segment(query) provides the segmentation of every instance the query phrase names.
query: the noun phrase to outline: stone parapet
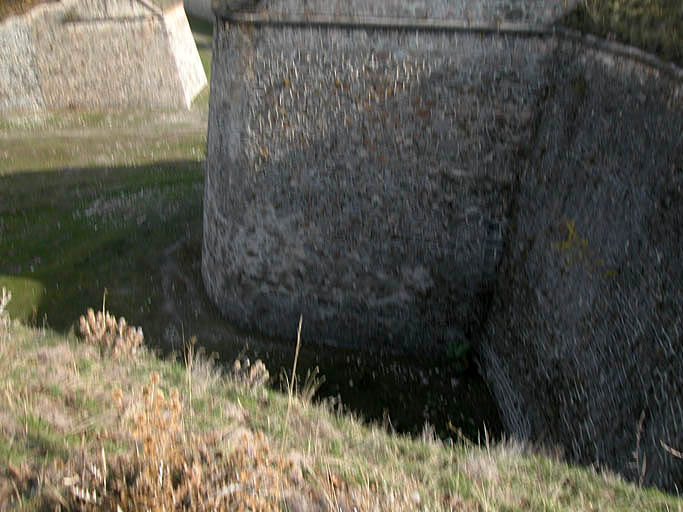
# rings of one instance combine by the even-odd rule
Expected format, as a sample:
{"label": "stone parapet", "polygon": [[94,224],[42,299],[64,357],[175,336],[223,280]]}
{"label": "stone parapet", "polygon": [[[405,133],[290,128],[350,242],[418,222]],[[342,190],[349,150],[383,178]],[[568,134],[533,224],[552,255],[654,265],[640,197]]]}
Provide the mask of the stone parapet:
{"label": "stone parapet", "polygon": [[375,20],[396,24],[403,19],[418,23],[422,20],[432,20],[436,22],[459,21],[479,26],[486,24],[493,26],[505,23],[521,23],[536,26],[548,25],[578,5],[578,0],[547,1],[539,0],[480,0],[476,1],[448,0],[384,0],[380,2],[369,2],[365,0],[309,0],[305,2],[298,0],[212,0],[212,8],[219,17],[226,19],[235,19],[250,15],[260,15],[273,21],[308,16],[309,21],[318,18],[341,21],[351,19],[364,20]]}

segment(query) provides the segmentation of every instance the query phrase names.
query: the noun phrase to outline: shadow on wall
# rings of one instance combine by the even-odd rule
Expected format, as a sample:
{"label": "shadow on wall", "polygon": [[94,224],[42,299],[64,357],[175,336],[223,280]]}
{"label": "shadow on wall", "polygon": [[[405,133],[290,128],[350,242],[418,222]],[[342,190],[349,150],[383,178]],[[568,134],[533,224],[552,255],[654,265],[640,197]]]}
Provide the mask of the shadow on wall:
{"label": "shadow on wall", "polygon": [[510,433],[562,446],[571,459],[607,467],[647,485],[658,485],[673,492],[683,480],[683,462],[666,448],[683,448],[683,336],[683,244],[683,110],[682,85],[628,61],[564,43],[548,73],[550,86],[541,107],[541,118],[530,164],[521,179],[483,349],[488,374]]}
{"label": "shadow on wall", "polygon": [[185,10],[188,14],[203,20],[213,23],[214,19],[214,15],[211,6],[211,0],[184,0],[184,6]]}

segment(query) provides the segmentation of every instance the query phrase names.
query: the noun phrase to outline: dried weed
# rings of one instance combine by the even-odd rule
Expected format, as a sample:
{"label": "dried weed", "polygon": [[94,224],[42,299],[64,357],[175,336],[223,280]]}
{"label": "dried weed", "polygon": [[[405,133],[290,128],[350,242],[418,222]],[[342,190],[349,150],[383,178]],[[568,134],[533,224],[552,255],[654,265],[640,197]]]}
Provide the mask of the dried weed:
{"label": "dried weed", "polygon": [[85,343],[96,346],[116,356],[134,356],[139,346],[143,345],[144,337],[141,327],[128,326],[126,320],[122,316],[118,321],[105,310],[95,313],[91,307],[85,315],[81,316],[79,320],[78,334]]}

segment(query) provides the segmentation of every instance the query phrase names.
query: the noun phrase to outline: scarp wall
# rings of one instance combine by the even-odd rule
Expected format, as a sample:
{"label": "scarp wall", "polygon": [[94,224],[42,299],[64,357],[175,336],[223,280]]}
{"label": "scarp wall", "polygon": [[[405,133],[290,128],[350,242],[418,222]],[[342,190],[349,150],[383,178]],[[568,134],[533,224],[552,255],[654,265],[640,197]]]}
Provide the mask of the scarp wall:
{"label": "scarp wall", "polygon": [[535,76],[550,47],[539,39],[456,33],[346,27],[250,27],[220,23],[216,27],[208,141],[203,264],[206,287],[221,309],[236,323],[273,335],[292,337],[299,317],[303,313],[306,338],[339,345],[367,346],[369,339],[377,347],[430,349],[464,341],[481,320],[501,249],[504,223],[514,177],[516,150],[529,141],[533,108],[538,92]]}
{"label": "scarp wall", "polygon": [[563,40],[547,73],[549,86],[540,105],[538,130],[526,171],[521,175],[504,254],[482,345],[489,381],[511,433],[561,446],[571,459],[612,468],[642,483],[661,485],[674,492],[683,480],[683,461],[666,448],[683,447],[683,320],[683,243],[683,82],[630,59]]}

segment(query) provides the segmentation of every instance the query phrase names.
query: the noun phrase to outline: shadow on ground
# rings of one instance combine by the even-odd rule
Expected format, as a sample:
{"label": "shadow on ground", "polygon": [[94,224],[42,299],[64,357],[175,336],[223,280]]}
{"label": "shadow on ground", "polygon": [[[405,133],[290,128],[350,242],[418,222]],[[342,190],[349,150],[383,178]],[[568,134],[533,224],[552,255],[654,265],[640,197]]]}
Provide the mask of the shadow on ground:
{"label": "shadow on ground", "polygon": [[[201,254],[203,162],[179,161],[138,166],[67,169],[47,171],[21,171],[0,178],[0,286],[9,286],[14,297],[9,309],[12,316],[39,326],[46,325],[63,332],[71,331],[76,320],[88,307],[101,308],[104,300],[109,311],[144,329],[147,344],[164,352],[180,351],[184,341],[195,335],[201,345],[227,363],[239,358],[264,359],[278,387],[280,370],[291,369],[296,341],[260,337],[238,330],[223,320],[205,293],[200,272]],[[447,362],[421,361],[312,345],[302,347],[298,367],[302,383],[308,370],[318,367],[325,380],[317,396],[328,397],[369,420],[383,421],[399,431],[419,433],[428,421],[442,437],[456,436],[458,430],[473,439],[484,435],[484,423],[489,436],[496,438],[503,434],[500,421],[487,387],[472,365],[465,369]]]}

